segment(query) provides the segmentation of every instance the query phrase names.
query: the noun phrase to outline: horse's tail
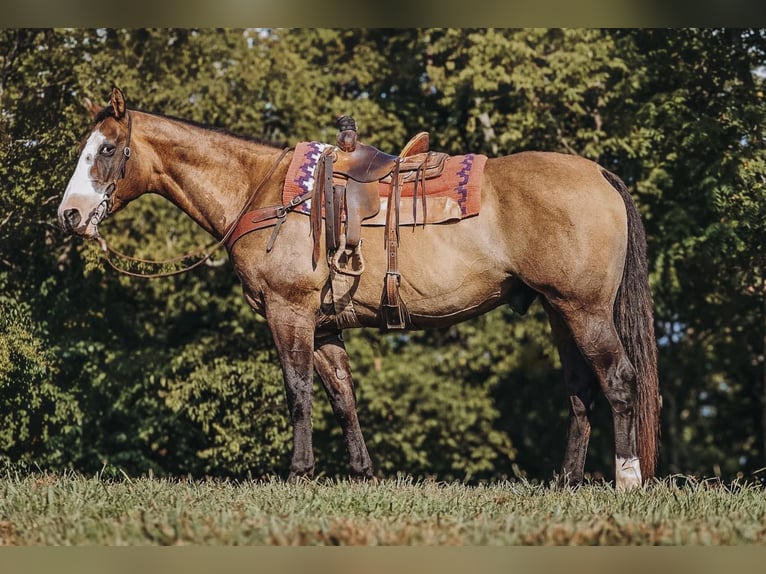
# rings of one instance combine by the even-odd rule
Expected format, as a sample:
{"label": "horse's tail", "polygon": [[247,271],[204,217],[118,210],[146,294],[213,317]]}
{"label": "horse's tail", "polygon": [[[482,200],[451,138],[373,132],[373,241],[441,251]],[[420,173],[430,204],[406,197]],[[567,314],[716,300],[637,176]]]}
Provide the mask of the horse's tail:
{"label": "horse's tail", "polygon": [[604,176],[623,198],[627,214],[628,242],[623,278],[617,293],[614,310],[614,317],[617,330],[629,359],[636,371],[637,401],[637,427],[636,432],[639,460],[644,481],[654,477],[659,444],[661,400],[657,369],[657,350],[653,319],[653,305],[648,280],[648,271],[645,230],[637,208],[624,182],[613,173],[603,169]]}

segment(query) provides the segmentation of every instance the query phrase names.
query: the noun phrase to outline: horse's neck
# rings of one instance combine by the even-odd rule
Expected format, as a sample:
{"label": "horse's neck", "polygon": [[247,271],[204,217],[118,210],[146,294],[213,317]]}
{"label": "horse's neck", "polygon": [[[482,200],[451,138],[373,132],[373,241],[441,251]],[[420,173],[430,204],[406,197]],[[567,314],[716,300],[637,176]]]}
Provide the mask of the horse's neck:
{"label": "horse's neck", "polygon": [[150,190],[163,196],[174,203],[214,237],[220,238],[225,230],[238,216],[256,188],[263,183],[251,205],[256,206],[279,202],[281,185],[279,170],[272,174],[268,182],[262,182],[281,154],[280,150],[238,138],[234,136],[156,116],[144,116],[153,125],[143,133],[143,137],[153,152],[155,164],[151,178]]}

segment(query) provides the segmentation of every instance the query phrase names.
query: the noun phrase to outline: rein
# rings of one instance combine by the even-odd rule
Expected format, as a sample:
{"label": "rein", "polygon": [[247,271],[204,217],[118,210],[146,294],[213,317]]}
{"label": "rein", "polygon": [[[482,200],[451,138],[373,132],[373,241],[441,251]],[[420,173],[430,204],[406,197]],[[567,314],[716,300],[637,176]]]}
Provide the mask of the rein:
{"label": "rein", "polygon": [[[210,244],[194,252],[164,260],[150,260],[133,257],[120,252],[108,246],[106,242],[100,235],[96,237],[104,254],[104,259],[112,268],[121,273],[128,276],[148,279],[175,276],[193,269],[205,263],[217,249],[225,245],[235,230],[239,221],[247,212],[249,206],[263,186],[271,177],[291,148],[284,148],[265,176],[252,192],[237,216],[219,241]],[[202,255],[197,261],[185,267],[170,271],[154,273],[140,273],[127,270],[115,264],[110,256],[112,254],[122,259],[138,263],[161,266],[179,262],[189,258]],[[128,124],[128,138],[122,162],[119,178],[115,179],[107,190],[103,201],[95,208],[90,217],[99,212],[105,206],[99,221],[105,217],[111,207],[111,197],[118,180],[124,177],[126,160],[130,157],[129,139],[130,135],[130,118]],[[282,220],[299,202],[295,203],[291,202],[289,205],[263,209],[274,210]],[[303,200],[308,199],[307,195]]]}

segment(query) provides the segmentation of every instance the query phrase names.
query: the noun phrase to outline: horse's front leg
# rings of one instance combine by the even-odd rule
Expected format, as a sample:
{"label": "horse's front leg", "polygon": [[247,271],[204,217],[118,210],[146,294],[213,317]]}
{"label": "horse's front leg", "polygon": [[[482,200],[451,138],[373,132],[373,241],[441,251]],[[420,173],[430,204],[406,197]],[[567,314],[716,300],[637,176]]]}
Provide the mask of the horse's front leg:
{"label": "horse's front leg", "polygon": [[267,309],[267,318],[280,359],[293,431],[293,445],[289,479],[312,476],[314,471],[314,457],[312,441],[312,424],[311,420],[313,375],[314,371],[313,358],[314,333],[315,329],[314,320],[306,314],[292,311],[289,304],[276,304]]}
{"label": "horse's front leg", "polygon": [[335,332],[328,335],[316,337],[314,359],[315,367],[320,377],[336,417],[342,429],[352,474],[355,478],[368,479],[372,477],[373,470],[371,460],[361,430],[357,414],[356,400],[347,351],[339,333]]}

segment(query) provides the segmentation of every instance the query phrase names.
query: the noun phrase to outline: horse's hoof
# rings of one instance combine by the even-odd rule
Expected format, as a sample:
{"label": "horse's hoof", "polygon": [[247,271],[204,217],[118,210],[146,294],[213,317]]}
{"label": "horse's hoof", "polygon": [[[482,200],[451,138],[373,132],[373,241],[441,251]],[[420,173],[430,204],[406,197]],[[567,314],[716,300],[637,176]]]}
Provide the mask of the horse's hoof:
{"label": "horse's hoof", "polygon": [[293,472],[291,471],[287,478],[286,482],[290,484],[305,484],[311,482],[313,478],[313,472]]}
{"label": "horse's hoof", "polygon": [[555,482],[556,488],[561,490],[578,488],[583,485],[583,477],[579,477],[575,476],[570,473],[566,473],[558,476]]}
{"label": "horse's hoof", "polygon": [[358,483],[367,483],[378,484],[378,479],[370,472],[361,473],[353,474],[349,477],[350,481]]}

